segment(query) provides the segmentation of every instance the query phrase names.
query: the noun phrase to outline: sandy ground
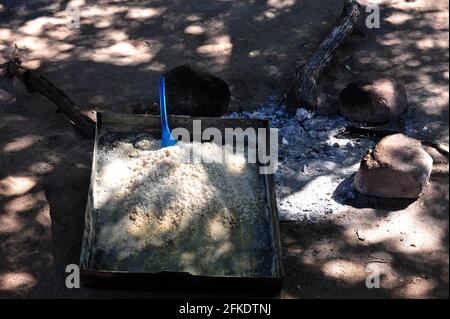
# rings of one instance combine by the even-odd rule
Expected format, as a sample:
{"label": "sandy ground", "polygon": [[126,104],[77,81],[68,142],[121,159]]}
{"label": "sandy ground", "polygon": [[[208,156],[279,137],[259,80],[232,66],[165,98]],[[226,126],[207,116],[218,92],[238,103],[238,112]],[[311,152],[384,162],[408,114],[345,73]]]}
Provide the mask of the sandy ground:
{"label": "sandy ground", "polygon": [[[318,44],[339,15],[340,1],[330,0],[317,1],[273,0],[262,2],[211,1],[187,5],[180,1],[98,1],[99,5],[81,1],[7,1],[0,5],[0,56],[7,56],[11,43],[18,43],[26,66],[40,71],[67,93],[84,109],[104,109],[127,112],[127,105],[137,102],[152,103],[157,101],[157,78],[162,71],[183,63],[190,63],[207,69],[224,78],[232,86],[232,110],[252,109],[272,94],[283,95],[294,61],[304,60]],[[55,114],[53,105],[43,97],[29,94],[19,85],[0,78],[0,297],[168,297],[167,293],[115,291],[87,288],[69,290],[64,285],[66,264],[78,263],[92,154],[92,142],[79,136],[61,114]],[[286,298],[353,297],[448,298],[448,159],[428,148],[435,161],[431,182],[423,196],[415,202],[385,201],[360,197],[345,214],[328,216],[314,225],[305,223],[282,223],[281,228],[286,279],[279,297]],[[411,105],[406,117],[414,122],[413,136],[448,142],[448,2],[436,0],[393,1],[361,1],[381,4],[381,29],[371,30],[366,38],[354,38],[346,44],[321,80],[322,112],[334,114],[338,90],[354,79],[376,76],[392,76],[406,83]],[[81,4],[81,29],[67,28],[65,8],[68,3]],[[375,270],[381,274],[381,289],[367,289],[364,279]]]}

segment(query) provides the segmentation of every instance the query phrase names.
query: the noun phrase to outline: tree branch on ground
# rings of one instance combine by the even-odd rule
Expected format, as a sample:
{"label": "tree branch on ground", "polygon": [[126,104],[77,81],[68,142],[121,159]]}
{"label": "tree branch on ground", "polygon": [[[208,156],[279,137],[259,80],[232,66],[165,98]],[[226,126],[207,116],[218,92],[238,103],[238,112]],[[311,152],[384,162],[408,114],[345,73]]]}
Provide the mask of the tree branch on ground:
{"label": "tree branch on ground", "polygon": [[68,118],[72,125],[88,138],[95,138],[95,121],[81,111],[69,97],[62,90],[58,88],[42,75],[36,74],[32,71],[26,69],[21,66],[21,61],[17,54],[15,53],[12,58],[1,66],[4,71],[4,76],[12,78],[16,78],[21,81],[29,93],[39,93],[45,96],[57,106],[58,110],[63,112]]}
{"label": "tree branch on ground", "polygon": [[350,0],[345,3],[340,21],[338,25],[334,27],[332,31],[315,52],[309,59],[306,64],[297,67],[294,83],[288,95],[288,105],[289,109],[301,107],[311,111],[316,111],[318,105],[317,90],[317,82],[322,72],[332,59],[336,51],[345,41],[348,36],[354,32],[360,32],[361,5],[355,0]]}

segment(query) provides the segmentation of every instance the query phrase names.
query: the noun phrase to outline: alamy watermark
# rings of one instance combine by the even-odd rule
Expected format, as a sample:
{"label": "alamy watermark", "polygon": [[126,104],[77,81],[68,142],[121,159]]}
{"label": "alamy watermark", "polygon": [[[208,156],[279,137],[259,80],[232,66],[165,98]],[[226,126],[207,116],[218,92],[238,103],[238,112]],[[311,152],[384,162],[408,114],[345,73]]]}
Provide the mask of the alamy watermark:
{"label": "alamy watermark", "polygon": [[[176,128],[171,131],[172,137],[180,142],[185,143],[196,142],[193,148],[185,148],[180,162],[185,163],[229,163],[237,156],[244,157],[247,163],[260,163],[259,170],[260,174],[274,174],[278,166],[278,129],[274,128],[258,128],[248,127],[244,129],[240,127],[226,127],[222,131],[214,127],[209,127],[202,129],[201,120],[192,120],[192,137],[189,130],[185,128]],[[205,151],[206,147],[201,144],[205,142],[213,143],[222,147],[222,151],[214,154]]]}
{"label": "alamy watermark", "polygon": [[[365,20],[365,24],[368,29],[380,28],[380,7],[376,4],[368,4],[365,9],[365,12],[368,14]],[[66,26],[70,28],[80,28],[80,7],[76,5],[68,5],[65,10],[68,14],[68,19],[66,22]]]}
{"label": "alamy watermark", "polygon": [[376,288],[376,289],[380,288],[380,278],[381,272],[378,266],[374,264],[370,264],[366,266],[365,272],[370,274],[366,277],[366,279],[365,283],[367,288],[370,289]]}
{"label": "alamy watermark", "polygon": [[376,28],[380,28],[380,8],[378,5],[374,4],[370,4],[366,6],[366,10],[365,10],[368,14],[365,21],[365,24],[368,29]]}
{"label": "alamy watermark", "polygon": [[66,276],[65,284],[68,289],[79,288],[80,288],[80,269],[78,265],[74,264],[70,264],[66,266],[65,271],[65,272],[69,274]]}
{"label": "alamy watermark", "polygon": [[68,5],[65,10],[68,14],[68,19],[66,22],[66,26],[69,28],[75,28],[79,29],[80,27],[80,10],[79,6],[76,6]]}

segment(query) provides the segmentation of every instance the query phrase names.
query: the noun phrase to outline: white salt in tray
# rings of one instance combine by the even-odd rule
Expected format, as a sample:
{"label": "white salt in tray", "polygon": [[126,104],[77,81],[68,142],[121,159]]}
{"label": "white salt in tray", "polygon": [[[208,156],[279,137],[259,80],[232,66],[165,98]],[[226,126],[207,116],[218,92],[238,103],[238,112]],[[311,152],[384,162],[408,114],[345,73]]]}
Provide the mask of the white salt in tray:
{"label": "white salt in tray", "polygon": [[[258,148],[245,150],[241,155],[231,145],[216,143],[184,140],[171,147],[161,149],[159,139],[161,128],[160,117],[148,115],[129,115],[103,112],[97,114],[97,126],[90,187],[86,209],[85,224],[80,262],[84,281],[88,284],[149,289],[184,289],[241,290],[276,291],[281,287],[282,273],[280,240],[273,174],[260,174],[261,162],[249,163],[246,156],[251,151],[257,152]],[[202,128],[213,127],[219,129],[225,137],[225,128],[254,128],[256,132],[261,128],[268,129],[268,121],[218,118],[195,118],[180,116],[169,116],[170,128],[185,128],[193,137],[193,120],[201,120]],[[225,154],[226,162],[217,163],[211,160],[218,154]],[[193,156],[200,147],[204,161],[194,161]],[[269,138],[263,140],[269,148]]]}

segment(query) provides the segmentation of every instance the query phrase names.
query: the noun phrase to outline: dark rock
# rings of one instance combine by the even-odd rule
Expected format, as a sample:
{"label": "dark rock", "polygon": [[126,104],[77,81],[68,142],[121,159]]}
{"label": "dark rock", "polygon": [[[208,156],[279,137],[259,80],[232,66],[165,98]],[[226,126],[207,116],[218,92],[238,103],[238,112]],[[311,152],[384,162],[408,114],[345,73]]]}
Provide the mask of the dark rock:
{"label": "dark rock", "polygon": [[178,115],[203,116],[210,117],[223,115],[227,113],[231,97],[229,88],[226,82],[219,78],[210,74],[192,69],[190,66],[182,65],[169,70],[165,75],[166,81],[166,89],[167,109],[169,114]]}
{"label": "dark rock", "polygon": [[340,109],[341,114],[351,120],[356,121],[382,124],[398,118],[408,107],[408,101],[405,87],[401,83],[389,78],[367,82],[351,83],[341,92],[339,97],[341,102]]}
{"label": "dark rock", "polygon": [[158,115],[159,113],[159,104],[155,103],[151,105],[144,104],[143,102],[137,102],[139,103],[134,103],[129,105],[128,108],[132,115],[133,114],[145,114]]}
{"label": "dark rock", "polygon": [[432,169],[433,161],[429,154],[424,151],[420,142],[401,134],[394,134],[381,139],[374,149],[369,151],[363,159],[354,180],[354,187],[362,194],[386,198],[415,198],[419,197],[428,182]]}
{"label": "dark rock", "polygon": [[138,102],[130,105],[128,107],[132,114],[147,114],[147,108],[142,102]]}

